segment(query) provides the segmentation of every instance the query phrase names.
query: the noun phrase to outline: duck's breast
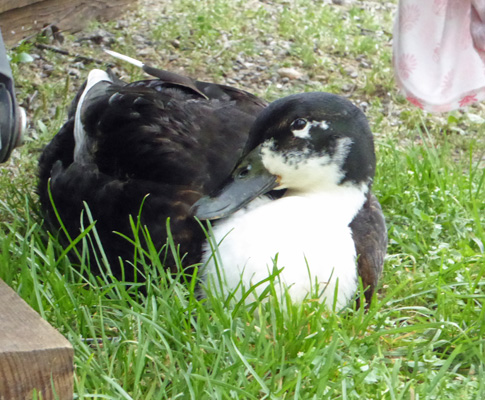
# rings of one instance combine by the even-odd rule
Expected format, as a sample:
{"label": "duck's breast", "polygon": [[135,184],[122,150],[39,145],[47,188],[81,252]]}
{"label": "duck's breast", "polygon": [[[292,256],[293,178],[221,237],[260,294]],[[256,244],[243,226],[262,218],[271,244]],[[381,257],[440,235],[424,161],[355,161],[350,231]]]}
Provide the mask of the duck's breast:
{"label": "duck's breast", "polygon": [[[277,282],[281,283],[281,292],[287,287],[294,302],[300,302],[307,298],[319,298],[331,307],[333,303],[335,291],[338,285],[337,307],[345,306],[357,290],[357,275],[355,246],[349,224],[352,218],[351,213],[339,212],[335,198],[296,196],[288,196],[275,201],[259,199],[225,220],[218,222],[214,227],[214,240],[218,245],[216,263],[207,244],[203,261],[206,265],[203,271],[204,282],[219,291],[221,287],[218,276],[222,276],[224,280],[223,289],[224,294],[234,291],[241,282],[246,289],[271,275],[275,264],[281,270]],[[256,296],[262,292],[267,285],[261,285],[255,292]],[[236,298],[241,297],[241,292],[237,291]]]}

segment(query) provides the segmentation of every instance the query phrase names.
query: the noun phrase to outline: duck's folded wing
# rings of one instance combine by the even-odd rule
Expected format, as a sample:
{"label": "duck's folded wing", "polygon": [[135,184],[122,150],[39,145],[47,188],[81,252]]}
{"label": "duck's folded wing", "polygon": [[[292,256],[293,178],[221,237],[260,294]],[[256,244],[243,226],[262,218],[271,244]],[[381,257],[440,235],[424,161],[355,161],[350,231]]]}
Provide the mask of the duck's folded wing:
{"label": "duck's folded wing", "polygon": [[[181,245],[180,250],[181,254],[200,254],[203,234],[190,214],[190,206],[201,195],[192,189],[137,179],[119,180],[100,172],[94,164],[84,165],[73,163],[66,168],[59,159],[53,166],[48,184],[50,188],[43,193],[46,197],[49,190],[54,204],[50,204],[50,198],[44,200],[43,206],[46,218],[51,224],[54,230],[59,229],[59,217],[69,236],[74,240],[92,221],[96,222],[97,235],[101,239],[104,251],[115,275],[120,278],[122,276],[117,259],[133,260],[134,249],[125,237],[135,241],[140,240],[144,249],[146,248],[143,230],[136,235],[133,231],[130,216],[141,228],[149,230],[150,238],[156,249],[161,249],[166,242],[166,218],[171,217],[171,231],[174,242]],[[131,268],[124,271],[124,278],[129,281],[133,279],[134,272]],[[167,267],[176,266],[168,252]],[[194,264],[200,260],[191,258],[186,265]],[[97,272],[97,264],[91,263],[92,272]],[[65,234],[61,234],[63,240],[67,246]],[[94,247],[91,253],[96,253],[98,248]],[[92,217],[88,217],[87,206]]]}
{"label": "duck's folded wing", "polygon": [[350,224],[352,231],[358,258],[358,271],[361,278],[365,292],[365,297],[367,304],[370,304],[372,297],[382,273],[384,260],[386,254],[388,238],[384,216],[379,201],[370,191],[367,200],[362,208]]}
{"label": "duck's folded wing", "polygon": [[[229,175],[241,154],[246,143],[251,125],[264,104],[255,97],[236,90],[231,94],[231,90],[207,84],[201,86],[200,90],[210,89],[206,99],[183,86],[158,80],[142,81],[126,84],[110,81],[110,77],[100,74],[97,83],[84,85],[72,105],[68,120],[51,142],[46,146],[39,162],[39,181],[38,190],[42,207],[47,219],[55,226],[59,225],[48,194],[50,190],[57,210],[70,234],[75,237],[80,231],[80,215],[86,202],[90,208],[103,241],[115,260],[117,255],[126,257],[127,245],[114,231],[130,235],[129,215],[137,216],[143,202],[142,224],[147,226],[158,247],[164,244],[166,238],[165,219],[170,216],[175,241],[182,244],[182,254],[186,251],[196,255],[201,253],[189,248],[199,246],[203,239],[192,236],[201,232],[190,214],[190,206],[203,195],[210,193]],[[215,98],[209,98],[213,91]]]}

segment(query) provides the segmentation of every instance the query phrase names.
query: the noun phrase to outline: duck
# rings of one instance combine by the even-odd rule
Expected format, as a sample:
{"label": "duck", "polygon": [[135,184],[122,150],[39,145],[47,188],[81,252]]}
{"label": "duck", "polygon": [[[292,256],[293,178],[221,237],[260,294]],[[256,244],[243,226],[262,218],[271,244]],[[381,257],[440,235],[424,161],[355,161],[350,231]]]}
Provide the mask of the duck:
{"label": "duck", "polygon": [[[200,287],[219,286],[224,295],[265,279],[277,261],[278,279],[297,302],[309,297],[314,282],[328,294],[318,298],[329,303],[336,293],[338,306],[350,301],[357,291],[361,278],[366,304],[370,303],[382,273],[387,244],[386,224],[380,204],[372,190],[376,162],[372,132],[362,111],[343,97],[325,92],[314,92],[291,95],[269,104],[249,92],[225,85],[200,81],[154,67],[111,51],[113,56],[142,68],[152,78],[126,83],[109,71],[93,69],[71,104],[66,122],[44,149],[39,160],[38,191],[41,209],[50,230],[59,235],[66,245],[77,241],[83,231],[95,227],[101,247],[91,249],[90,269],[101,274],[106,267],[115,278],[130,282],[147,279],[139,274],[132,242],[136,240],[133,227],[142,227],[138,236],[144,247],[150,246],[143,239],[148,237],[168,271],[177,272],[180,263],[170,251],[163,251],[169,237],[177,246],[184,269],[189,275],[195,266],[200,266]],[[200,225],[205,219],[212,222],[211,238]]]}
{"label": "duck", "polygon": [[[249,299],[257,298],[264,292],[275,267],[279,268],[276,288],[281,299],[287,291],[294,302],[299,303],[313,295],[331,307],[344,308],[356,294],[361,277],[365,293],[365,299],[369,305],[381,273],[387,246],[387,230],[381,206],[371,190],[376,166],[376,160],[372,132],[362,111],[345,98],[330,93],[315,92],[291,95],[275,101],[261,111],[251,129],[250,136],[259,140],[240,161],[227,181],[213,194],[199,199],[192,207],[197,218],[217,221],[212,230],[213,243],[206,242],[202,259],[202,279],[212,290],[240,300],[248,289],[254,289]],[[266,195],[275,192],[285,192],[276,198]]]}

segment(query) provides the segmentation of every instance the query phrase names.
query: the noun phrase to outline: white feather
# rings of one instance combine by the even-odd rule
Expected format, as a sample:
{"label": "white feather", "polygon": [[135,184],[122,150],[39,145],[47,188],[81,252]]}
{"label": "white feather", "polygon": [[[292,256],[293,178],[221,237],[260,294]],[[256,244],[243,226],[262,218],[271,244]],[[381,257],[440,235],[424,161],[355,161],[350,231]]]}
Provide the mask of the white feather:
{"label": "white feather", "polygon": [[75,143],[74,156],[74,162],[82,162],[86,160],[87,154],[86,148],[87,144],[86,132],[85,131],[81,120],[82,110],[86,96],[90,90],[98,83],[103,81],[112,82],[112,80],[106,72],[99,69],[93,69],[88,75],[86,86],[78,102],[75,115],[74,134]]}
{"label": "white feather", "polygon": [[105,49],[104,51],[110,55],[118,59],[122,60],[138,67],[141,68],[144,66],[144,63],[131,57],[122,54],[114,51]]}

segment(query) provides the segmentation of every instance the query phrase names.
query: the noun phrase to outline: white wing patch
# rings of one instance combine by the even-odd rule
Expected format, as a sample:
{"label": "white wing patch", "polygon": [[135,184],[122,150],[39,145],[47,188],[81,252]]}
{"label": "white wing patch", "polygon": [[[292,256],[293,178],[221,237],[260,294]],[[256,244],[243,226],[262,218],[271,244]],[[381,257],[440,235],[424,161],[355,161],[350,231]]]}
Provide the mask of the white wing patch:
{"label": "white wing patch", "polygon": [[309,139],[311,138],[310,131],[313,127],[319,127],[324,130],[328,129],[329,127],[328,123],[325,121],[313,121],[309,123],[304,127],[305,128],[299,130],[293,129],[292,132],[294,136],[303,139]]}
{"label": "white wing patch", "polygon": [[79,162],[83,161],[86,154],[85,150],[86,146],[86,133],[82,124],[81,117],[83,104],[87,94],[97,83],[104,81],[113,82],[109,76],[105,71],[99,69],[95,69],[89,72],[86,86],[81,96],[77,105],[75,117],[74,132],[75,143],[74,156],[74,161]]}

